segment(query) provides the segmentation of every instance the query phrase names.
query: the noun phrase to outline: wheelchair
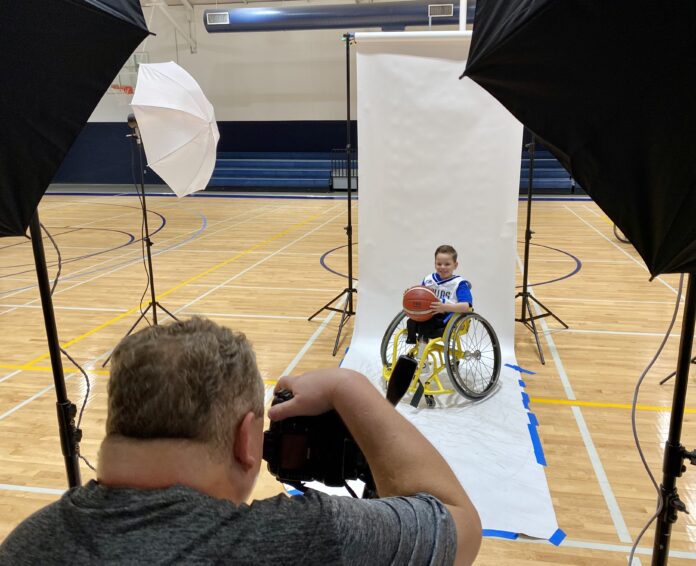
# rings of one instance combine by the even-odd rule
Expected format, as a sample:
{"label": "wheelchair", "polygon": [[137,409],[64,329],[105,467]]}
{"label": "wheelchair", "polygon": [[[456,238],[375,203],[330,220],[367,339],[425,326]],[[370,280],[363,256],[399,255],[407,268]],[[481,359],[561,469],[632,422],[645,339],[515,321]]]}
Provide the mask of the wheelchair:
{"label": "wheelchair", "polygon": [[[501,368],[501,353],[499,340],[491,324],[480,315],[472,311],[451,316],[441,336],[423,343],[419,338],[416,344],[407,344],[407,315],[401,310],[390,323],[383,337],[380,350],[383,369],[383,377],[387,383],[397,359],[403,355],[416,359],[418,363],[409,391],[413,396],[411,404],[416,407],[424,395],[427,407],[435,407],[434,395],[458,393],[469,400],[480,400],[489,395],[494,389],[499,377]],[[441,378],[444,370],[447,374],[451,388]]]}

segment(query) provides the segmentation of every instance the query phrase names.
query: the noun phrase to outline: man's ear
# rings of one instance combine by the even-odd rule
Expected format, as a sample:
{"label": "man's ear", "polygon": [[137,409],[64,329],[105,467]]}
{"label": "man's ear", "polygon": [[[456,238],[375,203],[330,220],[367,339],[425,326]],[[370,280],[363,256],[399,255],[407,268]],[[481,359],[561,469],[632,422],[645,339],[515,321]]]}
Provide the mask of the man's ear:
{"label": "man's ear", "polygon": [[258,458],[257,453],[255,436],[258,434],[255,426],[256,416],[250,410],[243,418],[238,425],[235,436],[233,450],[235,459],[244,471],[248,471],[256,466]]}

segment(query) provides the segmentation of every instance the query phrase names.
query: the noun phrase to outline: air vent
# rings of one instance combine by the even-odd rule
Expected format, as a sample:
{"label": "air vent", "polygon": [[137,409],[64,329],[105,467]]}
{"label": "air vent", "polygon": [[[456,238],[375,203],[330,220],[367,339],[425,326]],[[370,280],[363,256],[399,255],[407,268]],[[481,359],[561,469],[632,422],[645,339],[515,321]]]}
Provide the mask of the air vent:
{"label": "air vent", "polygon": [[428,6],[428,18],[439,17],[452,17],[454,13],[454,4],[432,4]]}
{"label": "air vent", "polygon": [[226,12],[210,12],[206,13],[206,21],[208,25],[227,25],[230,23],[229,18],[229,12],[225,11]]}

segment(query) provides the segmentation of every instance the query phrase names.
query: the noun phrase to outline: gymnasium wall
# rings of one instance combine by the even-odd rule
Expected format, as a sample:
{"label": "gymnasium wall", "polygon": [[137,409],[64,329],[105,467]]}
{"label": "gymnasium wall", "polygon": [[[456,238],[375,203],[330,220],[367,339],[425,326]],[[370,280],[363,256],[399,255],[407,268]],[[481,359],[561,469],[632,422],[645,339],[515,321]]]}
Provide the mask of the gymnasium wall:
{"label": "gymnasium wall", "polygon": [[[143,8],[149,29],[155,34],[146,39],[136,52],[146,51],[151,63],[175,61],[195,78],[214,106],[221,133],[218,151],[290,152],[327,152],[345,146],[346,88],[345,46],[341,34],[356,29],[209,34],[203,26],[203,11],[211,5],[194,7],[193,26],[198,51],[192,55],[186,42],[158,8]],[[53,181],[59,183],[132,183],[130,146],[125,136],[129,132],[125,124],[132,96],[121,94],[105,94]],[[185,10],[181,5],[169,8],[182,29],[188,29]],[[352,88],[352,116],[356,116],[355,79]],[[151,171],[146,179],[147,184],[161,182]],[[356,78],[354,53],[351,58],[351,77]],[[244,5],[219,3],[220,7],[240,8]],[[344,4],[349,0],[340,0],[332,3]]]}

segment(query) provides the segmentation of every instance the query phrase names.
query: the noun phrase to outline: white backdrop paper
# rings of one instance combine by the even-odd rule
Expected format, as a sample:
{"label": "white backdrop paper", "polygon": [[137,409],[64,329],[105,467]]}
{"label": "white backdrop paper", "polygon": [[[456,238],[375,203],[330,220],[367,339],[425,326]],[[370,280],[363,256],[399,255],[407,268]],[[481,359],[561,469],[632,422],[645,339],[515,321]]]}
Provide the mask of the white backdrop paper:
{"label": "white backdrop paper", "polygon": [[[382,387],[379,345],[388,323],[400,309],[403,289],[418,283],[433,267],[433,252],[439,244],[452,244],[459,252],[459,273],[472,282],[475,309],[492,323],[500,339],[504,363],[514,364],[514,317],[516,225],[522,127],[499,103],[470,79],[458,80],[465,66],[468,39],[448,37],[440,40],[430,33],[424,40],[384,38],[384,34],[356,34],[357,52],[360,223],[359,228],[359,296],[353,340],[342,365],[361,371]],[[414,409],[403,402],[398,407],[444,454],[479,511],[485,529],[520,533],[547,539],[558,529],[543,469],[537,460],[528,428],[529,414],[523,406],[518,372],[504,366],[497,391],[482,402],[472,403],[457,395],[437,397],[438,407]]]}

